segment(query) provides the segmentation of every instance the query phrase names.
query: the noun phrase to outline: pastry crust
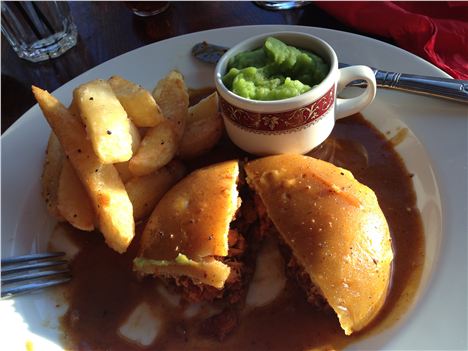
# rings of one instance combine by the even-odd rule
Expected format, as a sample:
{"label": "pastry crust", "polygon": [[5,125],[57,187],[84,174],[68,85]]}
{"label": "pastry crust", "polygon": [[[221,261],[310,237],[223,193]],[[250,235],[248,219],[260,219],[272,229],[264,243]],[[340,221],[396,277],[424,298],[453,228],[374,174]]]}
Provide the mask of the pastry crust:
{"label": "pastry crust", "polygon": [[312,282],[319,290],[338,316],[341,325],[347,335],[362,329],[370,323],[379,312],[385,301],[390,281],[393,253],[388,225],[373,191],[357,181],[349,171],[335,166],[330,163],[305,156],[291,154],[267,157],[252,161],[245,166],[249,186],[255,191],[262,201],[271,220],[284,241],[291,249],[295,258],[309,275]]}
{"label": "pastry crust", "polygon": [[[167,192],[158,204],[152,214],[144,229],[138,258],[142,258],[162,263],[153,265],[153,273],[147,264],[142,271],[141,266],[134,265],[135,270],[146,273],[174,275],[181,276],[185,275],[221,289],[229,275],[230,268],[220,261],[215,264],[211,262],[214,257],[224,257],[228,255],[228,236],[230,224],[234,217],[239,205],[237,186],[239,170],[237,161],[227,161],[196,170],[183,179]],[[207,274],[218,278],[200,279],[199,270],[193,269],[201,265]],[[184,265],[176,259],[185,256]]]}

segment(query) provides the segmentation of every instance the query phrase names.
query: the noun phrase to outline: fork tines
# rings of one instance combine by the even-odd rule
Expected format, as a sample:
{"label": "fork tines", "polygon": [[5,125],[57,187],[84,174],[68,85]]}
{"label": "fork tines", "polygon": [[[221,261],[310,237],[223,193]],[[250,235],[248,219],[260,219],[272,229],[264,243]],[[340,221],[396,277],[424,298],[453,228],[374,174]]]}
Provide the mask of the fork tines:
{"label": "fork tines", "polygon": [[48,252],[21,256],[17,256],[1,260],[1,297],[6,298],[26,293],[67,282],[71,279],[70,271],[68,267],[68,262],[63,259],[65,252]]}

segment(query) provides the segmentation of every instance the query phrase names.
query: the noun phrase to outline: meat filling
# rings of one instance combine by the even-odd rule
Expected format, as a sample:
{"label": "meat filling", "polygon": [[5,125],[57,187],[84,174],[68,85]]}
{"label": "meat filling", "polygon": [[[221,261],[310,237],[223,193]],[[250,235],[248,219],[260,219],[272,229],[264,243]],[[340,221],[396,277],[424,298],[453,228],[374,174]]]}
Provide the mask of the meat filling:
{"label": "meat filling", "polygon": [[[222,300],[225,307],[222,312],[203,321],[200,325],[200,332],[204,335],[210,336],[222,341],[236,328],[238,321],[238,309],[245,296],[247,284],[254,271],[255,259],[255,253],[258,249],[262,240],[268,235],[274,235],[278,238],[281,238],[269,217],[262,201],[257,195],[252,196],[243,186],[240,190],[243,202],[237,213],[235,219],[231,224],[228,239],[229,250],[227,257],[215,257],[232,269],[223,289],[220,290],[204,284],[197,283],[188,277],[167,278],[166,282],[180,293],[186,302],[196,302]],[[280,248],[286,262],[288,262],[286,272],[289,278],[306,292],[308,302],[321,309],[329,307],[320,291],[311,281],[309,276],[293,256],[291,251],[285,243],[281,243]]]}
{"label": "meat filling", "polygon": [[249,268],[242,259],[247,248],[246,239],[235,229],[230,229],[228,239],[229,249],[227,257],[215,257],[219,260],[230,267],[231,271],[223,289],[221,290],[211,286],[194,282],[190,277],[185,276],[166,278],[170,285],[175,285],[177,291],[181,293],[184,300],[188,302],[193,302],[212,301],[216,299],[225,299],[228,303],[233,304],[237,302],[242,298],[245,279],[248,275]]}
{"label": "meat filling", "polygon": [[328,309],[329,306],[326,300],[323,296],[319,288],[316,287],[312,282],[308,273],[304,269],[291,254],[289,251],[290,257],[288,261],[286,272],[287,276],[295,282],[305,293],[307,297],[307,301],[319,309]]}
{"label": "meat filling", "polygon": [[254,198],[255,207],[257,211],[259,224],[258,225],[258,236],[262,238],[272,231],[276,231],[276,230],[272,222],[267,213],[266,207],[264,206],[263,202],[258,195],[255,195]]}
{"label": "meat filling", "polygon": [[231,270],[222,290],[211,286],[193,281],[190,277],[185,276],[177,277],[167,277],[163,280],[170,289],[181,294],[183,300],[187,303],[194,303],[208,301],[219,301],[224,308],[222,312],[201,322],[200,327],[201,334],[220,340],[224,339],[236,328],[238,321],[237,315],[247,292],[247,284],[254,272],[256,252],[260,246],[261,237],[258,233],[259,222],[253,199],[248,191],[247,185],[241,182],[238,186],[242,203],[231,223],[228,235],[228,255],[224,257],[214,257],[218,260],[229,266]]}
{"label": "meat filling", "polygon": [[[309,275],[304,268],[295,258],[292,253],[290,248],[283,242],[281,240],[280,250],[287,264],[286,271],[287,276],[304,291],[307,297],[307,301],[320,309],[327,309],[329,306],[326,300],[323,296],[319,288],[316,287],[311,280]],[[257,209],[259,221],[259,226],[258,230],[260,236],[271,235],[275,235],[277,238],[282,239],[268,215],[265,207],[259,196],[255,195],[255,205]]]}

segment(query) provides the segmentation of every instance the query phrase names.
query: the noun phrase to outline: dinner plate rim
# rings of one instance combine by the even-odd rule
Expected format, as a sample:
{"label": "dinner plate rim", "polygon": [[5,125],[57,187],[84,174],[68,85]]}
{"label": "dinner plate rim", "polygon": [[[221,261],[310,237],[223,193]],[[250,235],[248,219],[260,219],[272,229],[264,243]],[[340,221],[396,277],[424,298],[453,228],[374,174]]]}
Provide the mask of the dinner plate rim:
{"label": "dinner plate rim", "polygon": [[[122,60],[125,55],[134,55],[137,51],[147,50],[153,46],[165,45],[165,43],[174,39],[184,37],[188,38],[192,36],[196,37],[214,32],[220,32],[228,30],[237,31],[246,30],[250,28],[258,29],[260,27],[266,29],[271,28],[271,30],[301,30],[323,32],[332,32],[339,36],[342,35],[355,37],[359,40],[363,40],[371,43],[380,45],[387,47],[391,50],[396,50],[405,55],[410,55],[411,59],[416,60],[431,68],[438,76],[451,78],[448,74],[429,62],[409,52],[394,45],[372,38],[367,37],[363,35],[331,29],[315,27],[288,25],[251,25],[247,26],[239,26],[225,27],[190,33],[166,39],[140,47],[115,57],[92,68],[67,82],[52,92],[55,93],[63,90],[67,90],[69,85],[73,84],[74,81],[86,74],[90,74],[93,72],[98,71],[104,66],[115,60]],[[10,138],[14,138],[16,130],[28,122],[28,119],[34,118],[35,112],[38,108],[37,103],[27,111],[1,135],[2,153],[3,156],[3,144],[8,142]],[[433,278],[429,284],[434,284]],[[427,294],[421,298],[427,299]],[[450,199],[443,199],[449,202]],[[3,191],[2,193],[2,203],[3,201]],[[412,319],[412,316],[407,317]]]}

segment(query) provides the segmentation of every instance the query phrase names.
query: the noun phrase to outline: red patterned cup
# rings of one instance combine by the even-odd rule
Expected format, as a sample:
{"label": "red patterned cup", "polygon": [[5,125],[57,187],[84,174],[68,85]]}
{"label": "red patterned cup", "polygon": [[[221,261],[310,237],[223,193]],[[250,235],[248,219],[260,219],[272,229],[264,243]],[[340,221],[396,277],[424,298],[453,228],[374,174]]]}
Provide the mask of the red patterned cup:
{"label": "red patterned cup", "polygon": [[[215,83],[220,99],[220,106],[226,129],[229,136],[234,143],[242,149],[253,154],[262,155],[286,153],[306,153],[322,143],[330,134],[337,119],[351,115],[360,111],[373,101],[376,91],[375,77],[372,70],[366,66],[352,66],[338,70],[338,59],[332,47],[324,41],[312,35],[296,32],[279,32],[259,35],[246,40],[236,45],[226,52],[217,64],[215,71]],[[324,80],[309,91],[298,96],[281,100],[269,101],[261,101],[244,98],[235,94],[226,88],[222,81],[229,60],[238,53],[252,50],[261,47],[270,35],[290,45],[311,51],[323,58],[329,64],[330,69]],[[367,81],[367,87],[359,96],[347,99],[336,98],[336,94],[342,90],[348,83],[358,79]]]}

